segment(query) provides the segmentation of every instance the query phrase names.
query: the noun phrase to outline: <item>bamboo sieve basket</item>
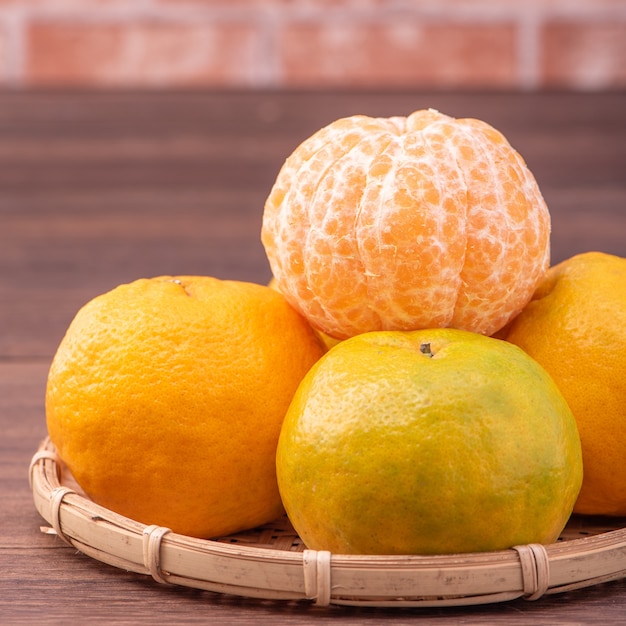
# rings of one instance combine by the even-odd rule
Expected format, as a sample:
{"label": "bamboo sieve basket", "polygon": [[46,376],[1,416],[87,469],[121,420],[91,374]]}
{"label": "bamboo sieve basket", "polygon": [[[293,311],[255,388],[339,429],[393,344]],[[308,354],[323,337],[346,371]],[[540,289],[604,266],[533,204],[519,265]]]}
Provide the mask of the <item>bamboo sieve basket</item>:
{"label": "bamboo sieve basket", "polygon": [[109,565],[153,577],[158,583],[180,585],[213,592],[265,599],[315,602],[319,605],[358,605],[384,607],[418,607],[474,605],[508,601],[518,598],[536,600],[544,595],[568,591],[626,577],[626,518],[591,518],[573,515],[558,541],[548,546],[532,544],[495,552],[429,556],[359,556],[307,550],[285,517],[248,532],[211,540],[203,540],[176,534],[164,527],[143,525],[97,505],[85,497],[63,466],[48,437],[41,444],[30,463],[29,478],[36,509],[51,527],[42,527],[43,532],[54,534],[81,552]]}

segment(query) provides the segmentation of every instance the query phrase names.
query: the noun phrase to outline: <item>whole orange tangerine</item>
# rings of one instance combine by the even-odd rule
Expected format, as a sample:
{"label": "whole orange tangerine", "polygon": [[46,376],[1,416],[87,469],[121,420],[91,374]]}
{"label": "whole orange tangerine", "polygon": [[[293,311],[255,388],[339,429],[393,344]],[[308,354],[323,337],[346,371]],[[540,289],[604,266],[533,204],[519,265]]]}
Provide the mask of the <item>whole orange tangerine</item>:
{"label": "whole orange tangerine", "polygon": [[48,432],[60,455],[86,494],[96,503],[145,524],[158,524],[181,534],[204,537],[227,534],[268,522],[283,513],[275,475],[275,451],[282,421],[299,381],[325,350],[314,330],[274,289],[250,283],[198,276],[160,277],[124,284],[89,301],[75,316],[57,350],[48,375],[46,406]]}
{"label": "whole orange tangerine", "polygon": [[551,268],[530,302],[505,330],[505,338],[523,349],[549,372],[566,399],[576,419],[581,440],[584,466],[584,480],[574,511],[583,514],[626,516],[626,471],[623,466],[626,456],[626,258],[591,250],[568,258]]}
{"label": "whole orange tangerine", "polygon": [[549,267],[550,215],[536,181],[522,158],[501,133],[481,120],[452,118],[433,110],[419,110],[406,117],[376,118],[358,115],[337,120],[305,140],[286,160],[267,199],[264,210],[261,239],[280,292],[320,331],[337,338],[345,338],[367,331],[451,327],[492,335],[522,309]]}

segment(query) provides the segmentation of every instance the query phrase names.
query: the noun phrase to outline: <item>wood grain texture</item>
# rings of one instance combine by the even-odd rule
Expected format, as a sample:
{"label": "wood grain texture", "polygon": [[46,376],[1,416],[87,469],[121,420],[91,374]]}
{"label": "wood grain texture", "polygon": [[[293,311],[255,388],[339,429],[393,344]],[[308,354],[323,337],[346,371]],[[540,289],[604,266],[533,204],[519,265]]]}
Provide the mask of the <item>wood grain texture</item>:
{"label": "wood grain texture", "polygon": [[502,131],[525,158],[538,179],[553,216],[553,261],[594,248],[626,257],[626,94],[505,94],[402,93],[236,92],[217,93],[11,92],[0,94],[0,494],[0,624],[105,623],[109,624],[196,623],[237,624],[373,623],[408,624],[417,621],[441,624],[623,624],[626,617],[626,579],[530,602],[523,600],[481,607],[422,609],[320,608],[292,602],[261,601],[159,585],[147,576],[125,572],[90,559],[38,530],[43,521],[34,508],[27,480],[28,462],[46,433],[43,398],[48,365],[67,325],[83,302],[116,285],[142,276],[185,273],[258,281],[269,280],[269,270],[259,238],[263,202],[283,160],[301,140],[335,118],[356,113],[375,115],[406,114],[418,108],[433,107],[451,115],[480,117]]}

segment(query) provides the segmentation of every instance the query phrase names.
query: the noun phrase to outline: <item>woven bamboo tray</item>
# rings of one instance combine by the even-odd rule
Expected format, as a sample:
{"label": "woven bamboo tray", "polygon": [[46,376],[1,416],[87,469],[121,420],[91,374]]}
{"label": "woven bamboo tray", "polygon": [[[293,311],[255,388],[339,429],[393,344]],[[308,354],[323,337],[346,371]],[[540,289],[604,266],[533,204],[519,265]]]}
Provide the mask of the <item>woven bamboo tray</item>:
{"label": "woven bamboo tray", "polygon": [[354,556],[307,550],[285,517],[249,532],[212,540],[202,540],[177,534],[159,526],[146,526],[101,507],[87,499],[62,465],[50,440],[46,438],[32,459],[29,475],[35,506],[51,527],[42,527],[42,531],[56,535],[88,556],[118,568],[152,576],[158,583],[181,585],[208,591],[264,599],[309,601],[321,605],[416,606],[455,606],[494,603],[521,598],[535,600],[546,594],[558,593],[626,577],[626,518],[588,518],[573,516],[558,542],[547,546],[533,544],[496,552],[433,556]]}

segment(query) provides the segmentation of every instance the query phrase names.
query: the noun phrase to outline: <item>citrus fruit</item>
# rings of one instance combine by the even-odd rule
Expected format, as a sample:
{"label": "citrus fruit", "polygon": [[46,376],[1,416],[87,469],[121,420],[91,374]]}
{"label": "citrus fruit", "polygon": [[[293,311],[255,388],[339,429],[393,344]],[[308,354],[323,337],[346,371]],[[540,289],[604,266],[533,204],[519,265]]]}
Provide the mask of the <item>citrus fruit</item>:
{"label": "citrus fruit", "polygon": [[411,331],[377,331],[352,337],[329,350],[304,377],[285,417],[277,449],[277,477],[284,506],[293,525],[308,548],[348,554],[434,554],[496,550],[529,543],[550,543],[556,540],[568,520],[581,483],[582,471],[580,444],[573,415],[550,376],[532,359],[513,344],[455,328]]}
{"label": "citrus fruit", "polygon": [[626,455],[626,258],[597,252],[587,252],[569,258],[551,268],[546,278],[539,286],[532,301],[507,329],[506,338],[523,349],[547,370],[560,388],[576,419],[581,440],[584,465],[584,478],[582,488],[574,510],[583,514],[626,516],[626,473],[624,466]]}
{"label": "citrus fruit", "polygon": [[481,120],[452,118],[433,110],[419,110],[406,117],[376,118],[358,115],[336,120],[304,141],[285,161],[265,202],[261,238],[279,290],[316,328],[333,337],[343,339],[366,331],[451,327],[492,335],[525,306],[549,265],[550,215],[535,179],[522,158],[501,133]]}
{"label": "citrus fruit", "polygon": [[91,300],[76,314],[58,348],[49,371],[46,399],[47,426],[52,443],[80,486],[94,502],[143,523],[160,525],[182,534],[204,537],[226,534],[270,521],[283,512],[275,476],[275,450],[282,420],[299,381],[325,350],[309,324],[276,292],[262,285],[197,276],[160,277],[124,284]]}
{"label": "citrus fruit", "polygon": [[[317,333],[326,348],[329,349],[338,343],[340,340],[330,336],[325,333],[321,331],[317,330]],[[276,281],[274,277],[272,277],[268,284],[269,287],[278,291],[280,291],[277,285]]]}

